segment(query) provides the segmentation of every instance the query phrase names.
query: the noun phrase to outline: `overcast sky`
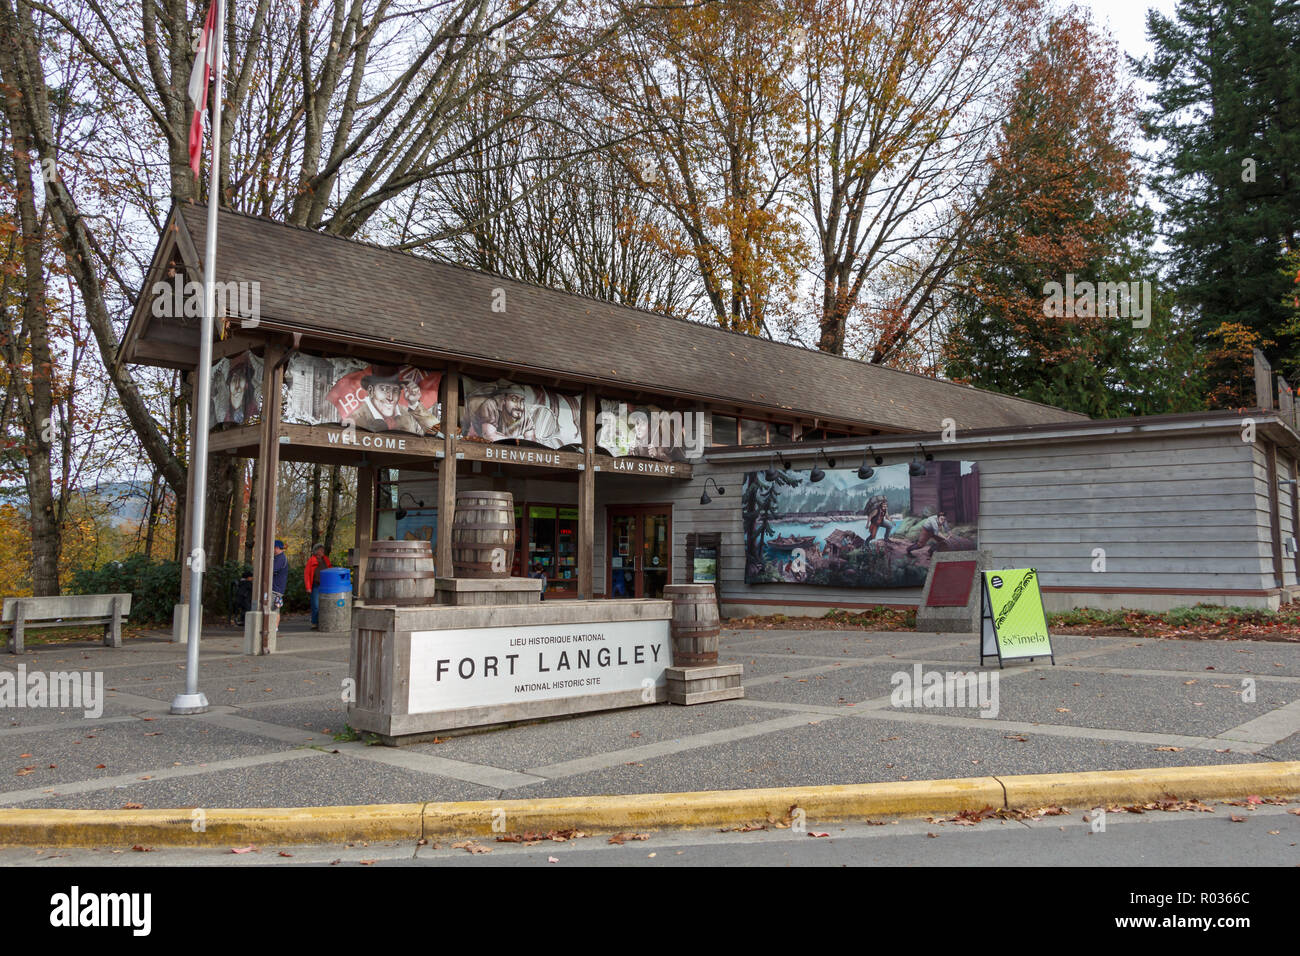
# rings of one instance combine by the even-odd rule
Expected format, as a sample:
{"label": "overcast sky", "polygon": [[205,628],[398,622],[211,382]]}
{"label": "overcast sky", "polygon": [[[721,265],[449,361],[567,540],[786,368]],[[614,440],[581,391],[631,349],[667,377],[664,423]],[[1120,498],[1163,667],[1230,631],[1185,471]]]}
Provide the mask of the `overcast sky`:
{"label": "overcast sky", "polygon": [[1150,48],[1146,38],[1145,25],[1147,9],[1154,7],[1167,17],[1172,15],[1177,0],[1074,0],[1080,5],[1091,9],[1096,19],[1109,26],[1124,52],[1135,57],[1144,56]]}

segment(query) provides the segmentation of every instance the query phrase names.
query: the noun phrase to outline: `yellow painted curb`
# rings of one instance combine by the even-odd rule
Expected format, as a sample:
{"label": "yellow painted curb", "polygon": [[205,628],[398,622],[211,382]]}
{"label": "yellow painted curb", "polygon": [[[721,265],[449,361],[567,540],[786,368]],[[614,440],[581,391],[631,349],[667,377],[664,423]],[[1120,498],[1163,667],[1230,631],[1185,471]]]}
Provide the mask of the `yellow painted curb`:
{"label": "yellow painted curb", "polygon": [[302,808],[137,810],[0,809],[0,845],[59,847],[130,846],[232,846],[307,843],[334,844],[533,832],[574,828],[593,831],[732,825],[784,818],[793,806],[802,809],[808,826],[835,821],[948,814],[990,806],[1029,809],[1052,805],[1083,808],[1101,805],[1151,802],[1167,796],[1201,799],[1300,794],[1300,762],[1287,762],[894,782],[872,784],[468,802]]}
{"label": "yellow painted curb", "polygon": [[618,830],[654,827],[700,827],[784,818],[793,806],[803,810],[807,821],[827,821],[958,812],[963,809],[1003,805],[1003,787],[991,777],[957,779],[743,790],[430,804],[424,810],[424,831],[428,837],[463,834],[490,835],[495,832],[545,832],[552,829]]}
{"label": "yellow painted curb", "polygon": [[326,844],[420,839],[423,804],[402,804],[300,808],[138,810],[0,809],[0,845],[89,847],[98,846],[242,846],[253,844],[318,843]]}
{"label": "yellow painted curb", "polygon": [[1185,799],[1212,799],[1253,795],[1272,796],[1300,794],[1300,762],[1268,762],[1264,763],[1174,767],[1145,769],[1015,776],[999,778],[1006,787],[1007,806],[1016,809],[1028,809],[1051,805],[1086,806],[1151,802],[1170,795]]}

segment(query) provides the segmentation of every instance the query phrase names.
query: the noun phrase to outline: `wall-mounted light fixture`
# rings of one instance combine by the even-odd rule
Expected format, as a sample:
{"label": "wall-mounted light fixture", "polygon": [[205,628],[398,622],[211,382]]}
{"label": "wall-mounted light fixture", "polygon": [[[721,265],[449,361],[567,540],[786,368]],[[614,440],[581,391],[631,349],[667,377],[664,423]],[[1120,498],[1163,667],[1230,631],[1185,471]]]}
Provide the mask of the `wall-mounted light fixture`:
{"label": "wall-mounted light fixture", "polygon": [[402,520],[409,512],[404,508],[400,507],[403,498],[410,498],[417,508],[423,509],[425,506],[424,500],[416,499],[410,492],[404,492],[399,496],[398,507],[395,514],[396,520]]}
{"label": "wall-mounted light fixture", "polygon": [[700,499],[700,505],[707,505],[711,503],[712,499],[708,494],[708,483],[712,482],[716,491],[719,496],[725,496],[725,488],[718,485],[715,479],[711,476],[706,478],[705,487]]}
{"label": "wall-mounted light fixture", "polygon": [[818,455],[826,462],[828,467],[833,469],[835,466],[835,460],[826,456],[824,449],[818,449],[817,455],[815,455],[813,468],[810,474],[810,482],[816,483],[824,479],[826,473],[816,465]]}
{"label": "wall-mounted light fixture", "polygon": [[868,455],[873,456],[875,465],[879,466],[883,464],[883,457],[874,453],[874,450],[870,445],[864,452],[862,464],[857,473],[859,480],[868,480],[874,475],[874,469],[868,465]]}
{"label": "wall-mounted light fixture", "polygon": [[914,477],[922,476],[926,475],[926,467],[921,458],[923,455],[925,461],[933,461],[933,454],[926,451],[919,442],[917,445],[918,452],[914,454],[913,459],[909,465],[909,476]]}

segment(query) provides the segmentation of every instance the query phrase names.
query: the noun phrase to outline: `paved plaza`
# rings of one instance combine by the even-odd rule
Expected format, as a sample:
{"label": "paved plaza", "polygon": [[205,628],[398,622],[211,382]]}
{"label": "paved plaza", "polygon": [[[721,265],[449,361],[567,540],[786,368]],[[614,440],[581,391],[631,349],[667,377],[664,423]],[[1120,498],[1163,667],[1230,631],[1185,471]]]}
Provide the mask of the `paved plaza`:
{"label": "paved plaza", "polygon": [[[203,641],[200,687],[214,706],[205,716],[172,717],[167,706],[184,684],[184,648],[158,633],[135,637],[118,650],[87,642],[37,646],[24,656],[0,655],[0,669],[102,671],[106,690],[102,716],[87,719],[80,710],[5,708],[0,714],[4,807],[110,808],[279,807],[432,802],[823,785],[1077,771],[1300,760],[1300,644],[1168,641],[1110,637],[1056,637],[1057,660],[979,668],[975,638],[904,632],[723,630],[720,661],[744,664],[746,699],[685,707],[662,704],[477,733],[397,748],[336,740],[347,728],[342,683],[347,674],[348,637],[297,630],[291,621],[272,657],[248,657],[234,631],[209,630]],[[988,699],[963,706],[898,706],[890,699],[900,672],[912,677],[976,670],[997,675],[995,717]]]}

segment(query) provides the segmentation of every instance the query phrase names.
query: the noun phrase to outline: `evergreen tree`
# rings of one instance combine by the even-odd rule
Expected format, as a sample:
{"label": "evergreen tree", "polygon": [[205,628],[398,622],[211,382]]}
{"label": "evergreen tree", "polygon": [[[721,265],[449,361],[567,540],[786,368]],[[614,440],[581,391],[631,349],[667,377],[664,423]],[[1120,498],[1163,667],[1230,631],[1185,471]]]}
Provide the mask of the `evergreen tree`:
{"label": "evergreen tree", "polygon": [[1147,28],[1155,49],[1140,65],[1141,74],[1154,85],[1153,106],[1147,117],[1148,136],[1163,145],[1157,195],[1166,209],[1162,226],[1171,247],[1168,266],[1178,290],[1178,302],[1191,312],[1197,341],[1210,356],[1209,381],[1219,402],[1231,405],[1244,377],[1236,362],[1251,344],[1260,345],[1271,362],[1293,379],[1300,366],[1300,335],[1290,325],[1285,295],[1292,287],[1283,267],[1286,254],[1296,251],[1300,217],[1300,0],[1180,0],[1172,20],[1151,10]]}
{"label": "evergreen tree", "polygon": [[[1153,230],[1151,213],[1134,203],[1138,179],[1129,143],[1136,135],[1136,103],[1116,74],[1113,42],[1098,34],[1084,13],[1072,10],[1048,22],[1030,55],[1012,96],[1011,108],[991,161],[990,180],[979,202],[992,212],[972,238],[968,261],[960,271],[944,371],[956,380],[1105,418],[1197,407],[1197,380],[1187,374],[1192,352],[1170,309],[1170,296],[1160,288],[1149,253]],[[1124,283],[1127,305],[1114,292],[1108,301],[1100,283]]]}

